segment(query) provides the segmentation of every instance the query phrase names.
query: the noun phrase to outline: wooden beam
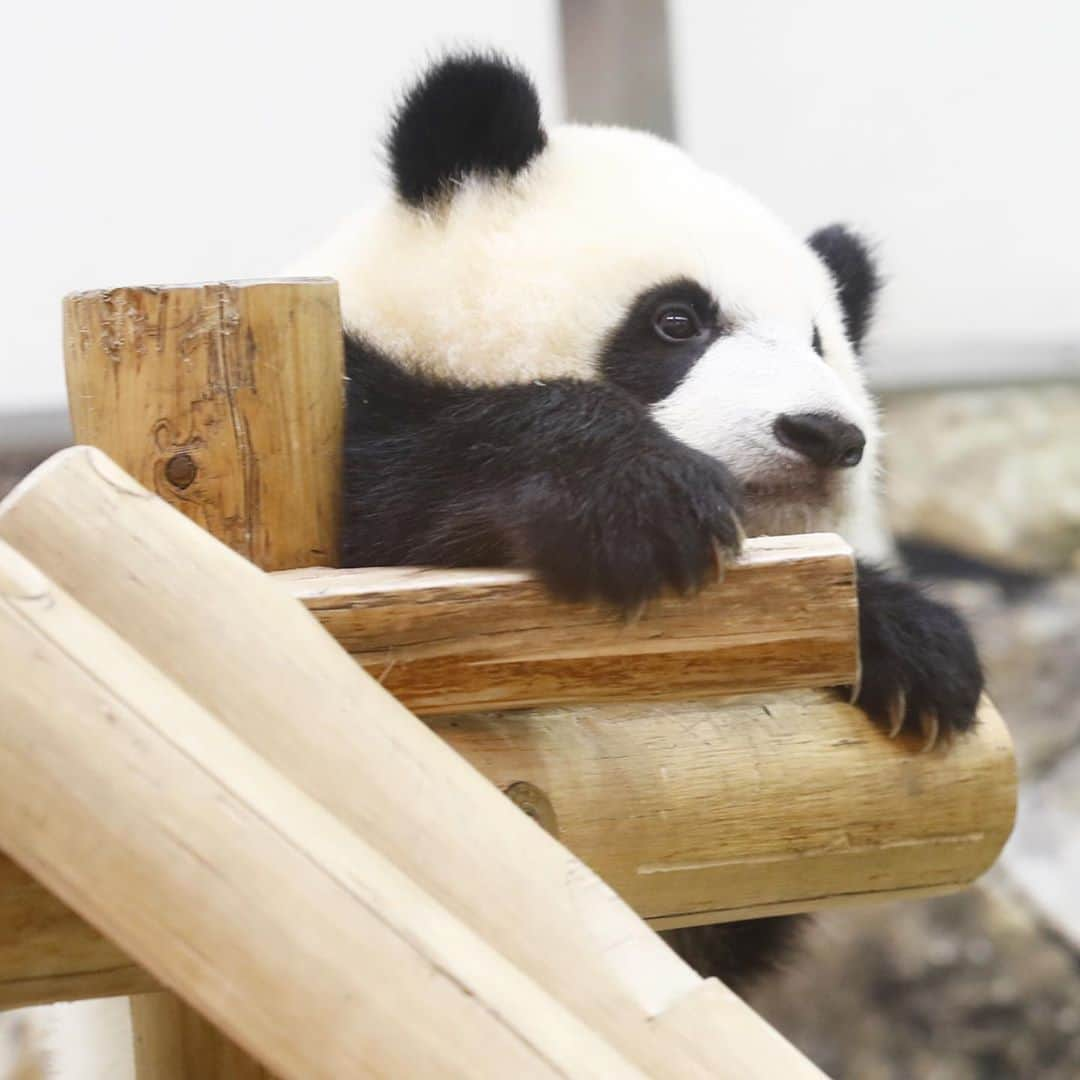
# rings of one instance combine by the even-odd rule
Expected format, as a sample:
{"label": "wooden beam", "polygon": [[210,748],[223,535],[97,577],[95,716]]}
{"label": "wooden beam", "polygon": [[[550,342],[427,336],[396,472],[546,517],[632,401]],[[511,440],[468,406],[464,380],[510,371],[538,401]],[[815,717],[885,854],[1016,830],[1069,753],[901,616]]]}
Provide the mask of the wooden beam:
{"label": "wooden beam", "polygon": [[385,569],[291,571],[274,575],[370,673],[414,712],[430,715],[575,702],[668,700],[799,687],[826,687],[855,683],[858,653],[854,566],[850,546],[834,535],[750,539],[742,557],[727,568],[725,579],[693,598],[667,597],[654,602],[643,617],[629,624],[595,606],[554,604],[528,575],[512,571]]}

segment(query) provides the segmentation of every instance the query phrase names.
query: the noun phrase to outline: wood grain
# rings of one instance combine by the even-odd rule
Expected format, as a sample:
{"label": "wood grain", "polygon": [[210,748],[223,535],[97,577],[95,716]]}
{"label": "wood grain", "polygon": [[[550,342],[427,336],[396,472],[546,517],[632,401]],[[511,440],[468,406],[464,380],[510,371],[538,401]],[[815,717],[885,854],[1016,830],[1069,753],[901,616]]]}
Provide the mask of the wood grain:
{"label": "wood grain", "polygon": [[340,514],[343,413],[343,348],[337,285],[330,279],[301,279],[155,287],[133,287],[72,294],[64,301],[64,343],[70,412],[76,441],[100,447],[146,486],[265,570],[336,564]]}
{"label": "wood grain", "polygon": [[850,546],[834,535],[750,539],[741,558],[729,566],[724,581],[691,598],[665,597],[653,603],[642,617],[628,624],[601,607],[552,603],[538,583],[515,571],[386,569],[300,570],[274,575],[370,673],[412,710],[423,715],[577,702],[671,700],[763,690],[852,684],[857,677],[858,653],[854,564]]}

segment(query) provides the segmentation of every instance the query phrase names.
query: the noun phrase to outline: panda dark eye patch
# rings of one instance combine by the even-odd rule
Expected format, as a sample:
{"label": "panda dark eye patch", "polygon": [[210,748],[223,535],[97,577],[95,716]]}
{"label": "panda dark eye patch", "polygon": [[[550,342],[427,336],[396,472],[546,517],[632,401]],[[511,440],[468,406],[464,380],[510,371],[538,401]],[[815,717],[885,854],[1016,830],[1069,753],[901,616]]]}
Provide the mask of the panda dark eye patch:
{"label": "panda dark eye patch", "polygon": [[682,278],[669,281],[644,291],[634,299],[620,323],[609,333],[601,351],[601,372],[608,380],[623,387],[647,403],[660,401],[675,389],[712,342],[726,330],[716,300],[699,284],[691,279]]}

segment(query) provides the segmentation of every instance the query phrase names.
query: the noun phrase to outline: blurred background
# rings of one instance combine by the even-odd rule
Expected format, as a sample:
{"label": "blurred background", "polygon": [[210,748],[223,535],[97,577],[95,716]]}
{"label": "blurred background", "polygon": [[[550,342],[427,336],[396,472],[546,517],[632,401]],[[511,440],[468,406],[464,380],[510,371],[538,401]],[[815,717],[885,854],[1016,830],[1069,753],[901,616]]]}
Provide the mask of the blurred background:
{"label": "blurred background", "polygon": [[[803,232],[842,219],[874,239],[889,281],[866,361],[886,414],[888,510],[912,569],[972,617],[988,665],[992,691],[1015,734],[1024,779],[1019,824],[999,867],[975,889],[956,897],[823,916],[801,963],[758,995],[757,1006],[835,1078],[1080,1078],[1080,213],[1079,66],[1080,6],[1072,0],[910,0],[905,5],[783,0],[515,0],[401,0],[393,5],[186,0],[182,6],[103,0],[93,5],[19,5],[8,13],[0,51],[9,165],[0,172],[7,263],[0,271],[0,491],[67,438],[59,317],[64,292],[127,284],[274,275],[365,200],[382,180],[377,141],[396,87],[429,55],[453,45],[494,45],[514,54],[534,73],[550,123],[564,118],[641,125],[678,141],[705,164],[746,185]],[[0,1034],[17,1044],[18,1019],[7,1016]]]}

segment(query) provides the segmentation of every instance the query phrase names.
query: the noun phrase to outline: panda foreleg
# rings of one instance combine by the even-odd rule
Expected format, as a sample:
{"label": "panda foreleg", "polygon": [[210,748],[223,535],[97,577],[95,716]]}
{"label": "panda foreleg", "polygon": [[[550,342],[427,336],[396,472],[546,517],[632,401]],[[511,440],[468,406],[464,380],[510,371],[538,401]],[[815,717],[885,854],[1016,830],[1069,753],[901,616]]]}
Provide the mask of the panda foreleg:
{"label": "panda foreleg", "polygon": [[742,534],[737,518],[739,487],[724,465],[674,439],[625,391],[606,384],[566,379],[499,387],[437,387],[401,370],[391,371],[377,355],[353,353],[346,459],[345,557],[351,564],[516,565],[532,570],[555,597],[572,601],[597,600],[629,613],[662,591],[694,592],[718,574],[725,559],[738,551]]}

